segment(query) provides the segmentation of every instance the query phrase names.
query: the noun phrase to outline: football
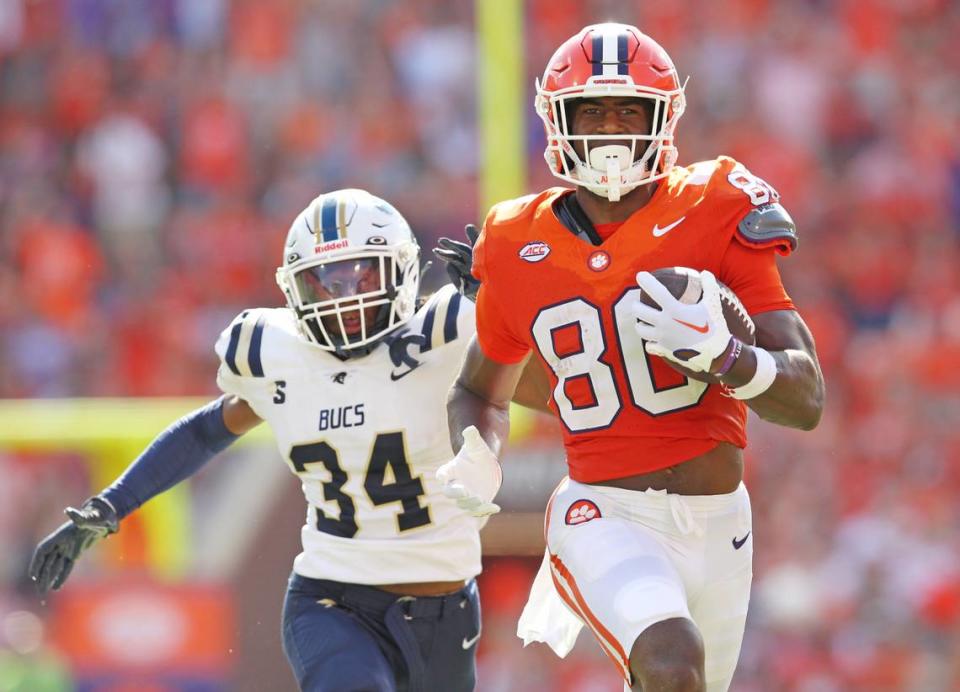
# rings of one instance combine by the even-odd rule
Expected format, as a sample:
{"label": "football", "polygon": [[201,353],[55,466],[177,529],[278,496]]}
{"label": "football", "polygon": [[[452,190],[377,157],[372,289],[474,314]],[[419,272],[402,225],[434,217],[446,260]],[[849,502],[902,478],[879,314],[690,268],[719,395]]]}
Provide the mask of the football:
{"label": "football", "polygon": [[[682,303],[692,304],[697,302],[703,297],[699,271],[686,267],[665,267],[649,272],[662,283],[672,295]],[[755,325],[740,301],[731,289],[718,280],[724,317],[731,334],[744,343],[750,345],[755,345]],[[673,362],[667,361],[674,368],[691,378],[710,383],[720,382],[715,376],[700,372],[689,370]],[[658,307],[651,297],[641,290],[640,302],[653,307]]]}

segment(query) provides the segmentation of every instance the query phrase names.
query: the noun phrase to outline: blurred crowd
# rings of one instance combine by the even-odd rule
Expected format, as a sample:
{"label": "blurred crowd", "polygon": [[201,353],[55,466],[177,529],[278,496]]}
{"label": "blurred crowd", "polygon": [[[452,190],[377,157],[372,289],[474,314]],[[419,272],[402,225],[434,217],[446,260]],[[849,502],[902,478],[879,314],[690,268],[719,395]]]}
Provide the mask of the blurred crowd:
{"label": "blurred crowd", "polygon": [[[960,5],[949,0],[783,0],[675,1],[528,0],[526,18],[529,190],[554,184],[541,160],[543,135],[532,109],[533,80],[557,44],[586,24],[609,19],[635,23],[666,47],[688,82],[688,110],[677,129],[681,164],[729,153],[779,190],[800,231],[800,251],[780,264],[786,284],[816,338],[828,386],[828,408],[818,431],[798,434],[768,424],[752,424],[748,474],[753,498],[756,537],[754,602],[735,690],[943,690],[960,688],[960,201]],[[347,186],[364,187],[391,201],[410,221],[425,248],[484,216],[477,202],[476,62],[472,3],[434,0],[271,0],[0,0],[0,397],[196,395],[214,393],[214,338],[240,308],[283,303],[272,277],[290,220],[320,191]],[[532,673],[512,643],[515,583],[523,592],[536,564],[505,565],[485,577],[487,620],[482,652],[518,666],[513,683]],[[591,675],[574,667],[531,688],[511,687],[510,672],[495,689],[590,689]],[[425,281],[433,289],[444,280],[435,267]]]}

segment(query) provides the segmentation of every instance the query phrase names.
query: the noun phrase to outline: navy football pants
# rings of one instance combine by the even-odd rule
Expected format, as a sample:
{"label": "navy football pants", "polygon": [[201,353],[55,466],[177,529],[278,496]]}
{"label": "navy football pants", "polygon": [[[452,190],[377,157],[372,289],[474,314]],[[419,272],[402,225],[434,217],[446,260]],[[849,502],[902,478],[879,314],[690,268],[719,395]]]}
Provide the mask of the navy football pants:
{"label": "navy football pants", "polygon": [[475,686],[475,655],[480,627],[480,606],[476,582],[472,581],[463,589],[451,595],[432,597],[403,597],[368,586],[313,579],[294,574],[290,578],[284,606],[282,627],[284,650],[302,690],[309,692],[470,692]]}

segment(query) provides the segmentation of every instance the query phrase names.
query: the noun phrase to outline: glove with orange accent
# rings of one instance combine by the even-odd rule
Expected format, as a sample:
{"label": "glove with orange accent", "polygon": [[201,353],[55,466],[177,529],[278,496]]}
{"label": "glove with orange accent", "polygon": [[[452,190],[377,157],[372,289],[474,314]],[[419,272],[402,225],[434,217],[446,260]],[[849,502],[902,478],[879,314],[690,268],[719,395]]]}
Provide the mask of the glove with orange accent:
{"label": "glove with orange accent", "polygon": [[463,430],[463,445],[454,459],[441,466],[436,473],[437,480],[441,483],[444,494],[454,500],[459,507],[475,517],[487,517],[500,511],[500,507],[492,501],[501,486],[502,478],[501,467],[495,455],[480,435],[476,427],[470,426]]}
{"label": "glove with orange accent", "polygon": [[662,283],[649,272],[638,272],[636,279],[643,292],[658,305],[660,309],[645,304],[639,299],[634,302],[632,311],[637,320],[636,331],[646,343],[646,351],[674,362],[690,370],[709,373],[715,360],[725,352],[730,344],[731,334],[723,314],[719,284],[711,271],[702,271],[699,276],[703,294],[698,302],[690,304],[679,302]]}

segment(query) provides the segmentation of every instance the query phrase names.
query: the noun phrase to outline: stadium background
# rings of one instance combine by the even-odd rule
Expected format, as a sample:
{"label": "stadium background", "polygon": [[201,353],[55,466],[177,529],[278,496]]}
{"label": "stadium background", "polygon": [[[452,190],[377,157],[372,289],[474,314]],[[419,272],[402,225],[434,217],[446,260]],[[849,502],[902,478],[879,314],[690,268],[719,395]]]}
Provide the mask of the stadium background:
{"label": "stadium background", "polygon": [[[360,185],[392,201],[410,221],[425,248],[483,216],[487,199],[554,184],[541,163],[542,131],[532,112],[532,83],[555,46],[586,23],[607,19],[634,22],[666,46],[688,83],[689,109],[678,128],[681,164],[727,152],[778,187],[801,232],[800,252],[781,265],[787,287],[815,334],[829,389],[825,420],[813,434],[753,423],[747,469],[755,510],[756,561],[752,611],[734,691],[960,690],[960,147],[960,6],[949,0],[763,0],[640,2],[528,0],[512,23],[509,2],[457,1],[0,0],[0,399],[0,608],[0,690],[286,690],[294,687],[279,647],[279,609],[303,514],[302,496],[263,431],[124,523],[123,531],[83,558],[67,589],[41,605],[24,576],[33,545],[61,521],[60,510],[102,487],[169,420],[215,392],[214,336],[243,307],[281,303],[272,275],[289,221],[318,191]],[[565,663],[537,645],[522,650],[512,631],[537,564],[539,511],[562,466],[549,421],[521,419],[506,469],[505,514],[487,532],[479,690],[618,690],[614,671],[585,633]],[[519,59],[515,81],[477,80],[482,50],[504,69]],[[445,280],[435,266],[424,281],[430,290]]]}

